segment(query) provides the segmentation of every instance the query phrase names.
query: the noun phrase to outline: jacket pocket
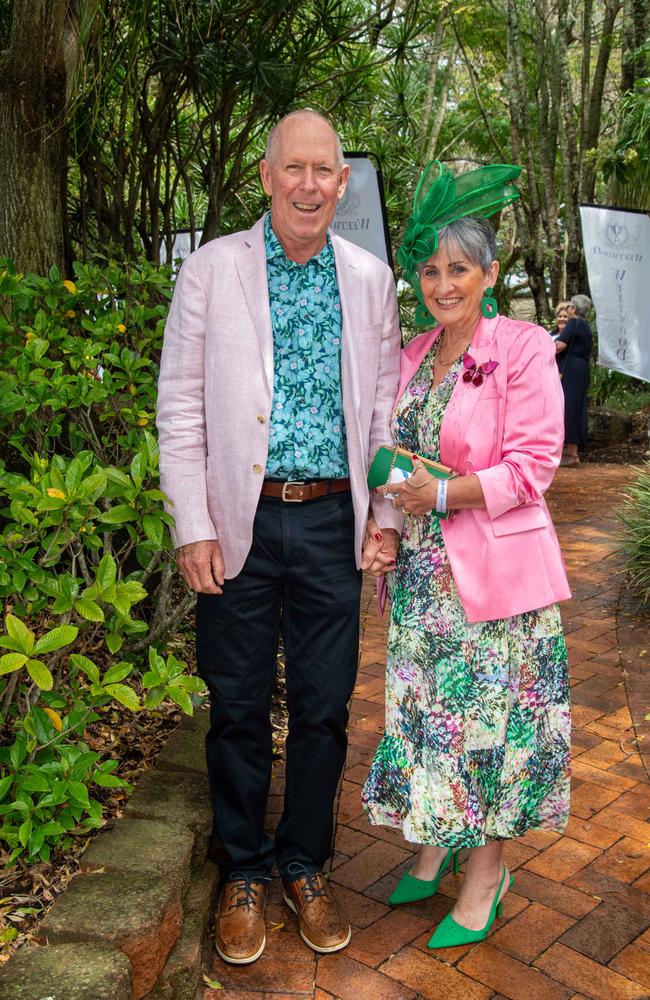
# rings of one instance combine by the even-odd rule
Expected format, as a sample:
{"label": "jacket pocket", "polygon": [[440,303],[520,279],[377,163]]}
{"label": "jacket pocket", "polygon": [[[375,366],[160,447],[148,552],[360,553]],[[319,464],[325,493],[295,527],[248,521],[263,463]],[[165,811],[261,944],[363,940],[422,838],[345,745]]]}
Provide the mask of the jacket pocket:
{"label": "jacket pocket", "polygon": [[498,537],[505,535],[548,527],[548,519],[540,504],[530,504],[514,508],[491,520],[494,535]]}

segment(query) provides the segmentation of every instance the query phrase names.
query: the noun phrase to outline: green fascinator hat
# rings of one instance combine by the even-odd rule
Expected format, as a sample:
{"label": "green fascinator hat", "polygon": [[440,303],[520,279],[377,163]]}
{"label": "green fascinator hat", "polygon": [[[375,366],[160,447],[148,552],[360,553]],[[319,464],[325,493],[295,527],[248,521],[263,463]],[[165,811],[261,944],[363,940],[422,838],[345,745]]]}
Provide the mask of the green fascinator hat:
{"label": "green fascinator hat", "polygon": [[424,303],[417,268],[437,251],[439,244],[439,231],[452,222],[468,216],[490,217],[519,198],[520,193],[513,183],[521,172],[521,167],[507,164],[490,164],[456,176],[441,161],[433,160],[427,165],[418,182],[414,196],[413,209],[407,225],[403,243],[397,255],[397,260],[403,268],[404,278],[413,286],[419,301],[414,321],[419,325],[430,325],[433,319]]}

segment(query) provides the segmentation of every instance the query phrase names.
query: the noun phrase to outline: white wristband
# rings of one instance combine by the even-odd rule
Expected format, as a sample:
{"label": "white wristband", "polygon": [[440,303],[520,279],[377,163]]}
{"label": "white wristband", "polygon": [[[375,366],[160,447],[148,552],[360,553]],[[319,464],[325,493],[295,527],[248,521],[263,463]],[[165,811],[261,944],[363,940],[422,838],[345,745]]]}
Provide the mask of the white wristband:
{"label": "white wristband", "polygon": [[438,483],[436,503],[436,512],[440,514],[446,514],[447,508],[447,501],[448,479],[440,479]]}

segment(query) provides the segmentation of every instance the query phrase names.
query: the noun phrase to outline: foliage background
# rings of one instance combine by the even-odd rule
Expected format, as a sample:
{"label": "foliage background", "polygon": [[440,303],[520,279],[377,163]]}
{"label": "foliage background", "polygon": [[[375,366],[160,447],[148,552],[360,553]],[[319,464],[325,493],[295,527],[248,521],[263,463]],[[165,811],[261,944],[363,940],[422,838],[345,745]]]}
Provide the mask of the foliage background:
{"label": "foliage background", "polygon": [[7,261],[0,269],[0,593],[4,606],[4,634],[0,634],[0,765],[0,836],[5,863],[49,861],[53,849],[64,851],[103,823],[104,791],[125,788],[110,741],[94,739],[105,720],[119,710],[156,712],[164,701],[191,715],[204,686],[165,643],[192,607],[193,597],[178,584],[166,529],[170,521],[158,483],[158,446],[151,429],[155,404],[157,365],[171,283],[170,271],[145,263],[130,267],[75,264],[75,281],[64,280],[54,266],[46,277],[19,275]]}
{"label": "foliage background", "polygon": [[[193,603],[175,575],[158,481],[157,448],[152,428],[162,329],[172,287],[166,252],[179,228],[190,230],[192,244],[250,225],[265,208],[256,168],[270,124],[287,111],[308,105],[332,116],[347,149],[370,151],[382,164],[394,250],[401,240],[415,183],[422,167],[434,156],[462,169],[497,160],[522,163],[522,203],[500,223],[502,273],[497,293],[504,308],[517,293],[530,293],[538,321],[551,325],[551,303],[587,288],[577,211],[582,200],[650,208],[650,61],[649,0],[255,0],[0,0],[0,466],[0,596],[4,604],[0,638],[0,843],[11,872],[27,864],[46,864],[100,826],[109,800],[126,789],[108,733],[119,714],[162,713],[165,705],[192,712],[202,689],[170,639]],[[601,402],[630,392],[631,383],[604,373],[594,386]],[[646,558],[643,521],[628,521],[632,548]],[[636,504],[647,508],[647,484],[641,483]],[[404,295],[403,316],[408,324],[411,298]]]}
{"label": "foliage background", "polygon": [[[257,165],[269,125],[289,109],[310,105],[333,117],[348,149],[371,151],[383,165],[392,238],[399,245],[415,181],[424,164],[435,156],[461,168],[496,160],[522,163],[524,199],[502,229],[503,269],[510,286],[530,289],[538,320],[549,322],[551,303],[587,288],[577,211],[582,200],[650,208],[650,168],[647,157],[650,60],[649,0],[367,0],[183,0],[61,2],[0,0],[0,127],[0,148],[6,168],[0,179],[0,250],[22,268],[45,272],[53,261],[69,275],[74,259],[89,261],[99,252],[125,261],[144,254],[151,263],[164,262],[173,232],[183,227],[204,240],[251,224],[265,205],[257,179]],[[30,236],[25,230],[26,210],[38,181],[40,194],[51,184],[50,215],[60,217],[60,241],[50,238],[55,225],[45,211]],[[20,129],[19,111],[33,140],[29,149],[10,140]],[[35,104],[14,101],[17,86],[30,89]],[[53,158],[47,173],[40,162],[48,151]]]}

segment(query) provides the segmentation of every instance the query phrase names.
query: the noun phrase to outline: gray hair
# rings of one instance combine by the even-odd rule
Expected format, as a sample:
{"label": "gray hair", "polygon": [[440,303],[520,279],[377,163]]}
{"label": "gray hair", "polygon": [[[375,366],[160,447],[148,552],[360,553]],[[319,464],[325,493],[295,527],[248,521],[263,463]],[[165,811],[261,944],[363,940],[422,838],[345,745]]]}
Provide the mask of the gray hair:
{"label": "gray hair", "polygon": [[307,114],[315,117],[321,120],[332,131],[335,141],[337,165],[341,170],[344,165],[344,158],[343,151],[340,139],[336,131],[327,117],[321,113],[311,108],[306,108],[293,111],[284,116],[273,126],[268,135],[266,144],[265,157],[267,161],[272,162],[277,159],[278,150],[280,135],[280,131],[284,123],[293,118]]}
{"label": "gray hair", "polygon": [[[453,244],[476,266],[480,267],[486,274],[497,255],[497,241],[494,229],[489,221],[484,218],[467,217],[453,221],[439,230],[439,246]],[[420,264],[417,268],[419,272],[425,264]]]}
{"label": "gray hair", "polygon": [[573,307],[577,315],[583,318],[587,315],[592,308],[593,304],[591,299],[587,295],[581,294],[576,294],[571,298],[570,303]]}

